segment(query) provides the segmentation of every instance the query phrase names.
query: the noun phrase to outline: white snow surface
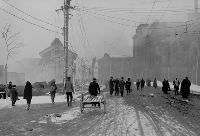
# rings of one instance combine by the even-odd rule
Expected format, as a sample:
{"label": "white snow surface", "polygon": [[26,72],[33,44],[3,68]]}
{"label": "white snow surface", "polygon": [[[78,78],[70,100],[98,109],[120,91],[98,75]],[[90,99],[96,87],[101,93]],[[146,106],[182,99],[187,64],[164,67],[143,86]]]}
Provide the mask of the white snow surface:
{"label": "white snow surface", "polygon": [[[47,96],[33,96],[32,101],[31,99],[31,104],[44,104],[51,103],[51,99],[49,95],[45,95]],[[0,109],[6,107],[10,108],[12,107],[11,105],[11,101],[9,97],[6,99],[0,99]],[[56,95],[55,99],[55,103],[62,102],[66,102],[66,95]],[[19,97],[20,101],[19,99],[16,103],[16,106],[25,105],[27,104],[27,102],[24,98],[23,100],[23,97]],[[81,90],[83,91],[79,91],[74,94],[73,93],[73,98],[76,100],[78,100],[77,96],[78,98],[80,95],[85,93],[89,91],[87,90]],[[103,86],[100,88],[101,90],[105,88],[105,86]]]}

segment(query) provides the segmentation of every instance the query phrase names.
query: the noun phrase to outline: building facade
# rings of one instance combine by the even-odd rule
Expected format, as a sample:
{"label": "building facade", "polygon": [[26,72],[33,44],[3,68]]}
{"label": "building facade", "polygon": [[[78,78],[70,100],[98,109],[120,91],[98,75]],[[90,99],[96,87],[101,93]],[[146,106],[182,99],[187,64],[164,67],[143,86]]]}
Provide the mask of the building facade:
{"label": "building facade", "polygon": [[107,80],[110,79],[111,76],[115,78],[119,78],[124,77],[125,80],[127,80],[127,78],[133,78],[133,75],[132,68],[134,64],[133,63],[133,58],[131,57],[127,57],[116,55],[110,55],[106,53],[105,53],[103,58],[99,59],[98,60],[98,78],[101,83],[102,83]]}
{"label": "building facade", "polygon": [[[135,76],[140,79],[143,78],[148,78],[152,79],[156,78],[161,81],[165,79],[172,81],[177,77],[182,80],[185,76],[189,76],[190,79],[192,79],[190,72],[191,68],[191,64],[195,59],[196,55],[195,50],[195,43],[190,39],[192,38],[191,34],[186,32],[187,31],[187,27],[181,24],[172,24],[164,22],[155,22],[149,25],[143,24],[137,27],[136,35],[133,36],[133,57],[136,63],[134,70]],[[185,30],[185,34],[182,34],[184,30]]]}
{"label": "building facade", "polygon": [[[41,56],[41,60],[39,64],[42,68],[42,80],[45,81],[49,81],[53,79],[56,79],[56,82],[59,83],[63,83],[64,75],[65,56],[64,51],[64,47],[60,40],[57,38],[56,37],[49,47],[40,52],[39,55]],[[77,57],[77,54],[69,50],[68,51],[68,76],[73,77],[73,69],[76,69],[74,63]]]}

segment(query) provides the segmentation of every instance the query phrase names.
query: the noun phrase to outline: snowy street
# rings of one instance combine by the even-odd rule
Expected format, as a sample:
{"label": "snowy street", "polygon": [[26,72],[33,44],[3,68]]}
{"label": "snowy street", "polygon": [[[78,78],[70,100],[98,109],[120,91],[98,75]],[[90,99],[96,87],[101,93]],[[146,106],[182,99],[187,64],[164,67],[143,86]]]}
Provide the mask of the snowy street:
{"label": "snowy street", "polygon": [[[12,108],[6,107],[0,110],[1,118],[0,131],[3,135],[8,136],[12,135],[21,136],[25,135],[32,136],[38,135],[43,136],[128,136],[198,136],[199,132],[198,109],[200,105],[192,106],[188,108],[186,103],[180,103],[178,100],[172,99],[171,94],[165,95],[158,89],[145,87],[145,91],[138,91],[134,88],[130,96],[125,94],[123,98],[120,96],[116,96],[110,97],[107,88],[102,93],[106,93],[106,113],[104,113],[103,105],[101,105],[101,109],[97,108],[96,109],[88,108],[84,109],[82,114],[80,111],[79,102],[78,100],[73,107],[67,107],[66,102],[59,102],[54,105],[47,103],[42,104],[38,102],[38,104],[33,104],[30,111],[26,111],[26,106],[18,104],[17,106]],[[190,103],[193,104],[199,103],[199,99],[197,100],[194,96]],[[181,106],[178,104],[185,105],[189,112],[187,117],[185,108]]]}

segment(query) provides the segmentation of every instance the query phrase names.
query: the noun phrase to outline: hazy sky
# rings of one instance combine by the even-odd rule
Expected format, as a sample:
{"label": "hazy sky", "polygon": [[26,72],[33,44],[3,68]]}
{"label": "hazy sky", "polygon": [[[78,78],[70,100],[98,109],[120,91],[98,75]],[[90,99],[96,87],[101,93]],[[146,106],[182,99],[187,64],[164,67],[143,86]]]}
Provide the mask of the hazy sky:
{"label": "hazy sky", "polygon": [[[70,49],[75,51],[79,56],[80,58],[85,57],[89,60],[94,56],[101,58],[105,52],[110,54],[127,55],[132,56],[132,46],[133,44],[132,37],[135,33],[135,26],[138,26],[142,22],[151,23],[156,20],[160,20],[161,16],[163,15],[161,22],[164,21],[168,22],[183,21],[187,21],[187,13],[191,12],[194,8],[194,0],[72,0],[70,5],[76,6],[76,10],[71,10],[70,24],[69,27],[70,31],[69,33]],[[14,26],[16,30],[22,30],[20,37],[23,39],[26,46],[20,49],[20,53],[13,56],[10,60],[11,65],[15,60],[19,60],[23,58],[39,58],[39,52],[48,47],[55,38],[59,38],[63,44],[63,36],[54,32],[51,32],[34,25],[30,24],[11,15],[5,12],[0,9],[0,26],[4,25],[4,19],[14,21]],[[9,0],[8,3],[32,16],[43,21],[50,23],[59,27],[63,27],[63,13],[61,10],[58,14],[55,10],[60,8],[63,4],[63,0]],[[61,29],[47,24],[32,18],[10,6],[2,0],[0,0],[0,8],[1,8],[27,21],[53,31],[61,33]],[[0,64],[5,64],[6,48],[4,41],[0,38]],[[165,11],[168,6],[167,12]]]}

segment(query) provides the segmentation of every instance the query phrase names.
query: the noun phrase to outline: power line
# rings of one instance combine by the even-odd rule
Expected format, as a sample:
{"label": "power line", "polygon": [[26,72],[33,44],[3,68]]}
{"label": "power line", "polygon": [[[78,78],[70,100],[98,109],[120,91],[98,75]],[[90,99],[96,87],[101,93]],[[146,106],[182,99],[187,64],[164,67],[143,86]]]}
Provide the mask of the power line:
{"label": "power line", "polygon": [[52,26],[54,26],[58,28],[62,29],[62,28],[52,24],[44,21],[40,19],[34,17],[28,14],[21,10],[10,4],[4,0],[3,0],[5,3],[19,11],[29,16],[30,17],[31,17],[37,20]]}
{"label": "power line", "polygon": [[163,13],[156,26],[152,31],[153,34],[153,32],[158,25],[158,24],[161,20],[165,13],[169,7],[172,1],[173,0],[171,0],[168,5],[164,12]]}
{"label": "power line", "polygon": [[[120,19],[120,20],[124,20],[125,21],[135,22],[135,23],[144,23],[144,22],[137,22],[138,21],[126,20],[127,19],[117,18],[117,17],[112,17],[112,16],[102,15],[102,14],[95,13],[93,12],[94,14],[100,15],[100,16],[110,17],[110,18],[114,18],[114,19]],[[178,25],[178,26],[174,26],[174,27],[165,27],[165,28],[155,28],[155,29],[166,29],[166,28],[175,28],[175,27],[180,27],[185,25]],[[87,12],[86,10],[85,12],[87,12],[86,14],[91,15],[92,12]],[[97,17],[98,18],[97,16],[92,15],[93,17]],[[179,22],[172,22],[172,23],[179,23]],[[126,25],[126,24],[122,24],[120,23],[120,25]],[[105,20],[110,22],[110,20]],[[113,22],[113,23],[117,23],[117,22]],[[181,23],[185,23],[185,22],[181,22]],[[104,21],[105,19],[103,19]],[[133,27],[132,25],[131,27]],[[84,11],[83,11],[84,12]],[[89,13],[90,13],[90,14]],[[102,18],[101,18],[102,19]]]}
{"label": "power line", "polygon": [[[56,31],[54,31],[43,27],[36,24],[30,22],[26,20],[15,15],[1,8],[0,9],[9,14],[15,17],[28,23],[36,26],[49,31],[51,32],[55,32]],[[63,33],[56,32],[56,33],[62,34]]]}

